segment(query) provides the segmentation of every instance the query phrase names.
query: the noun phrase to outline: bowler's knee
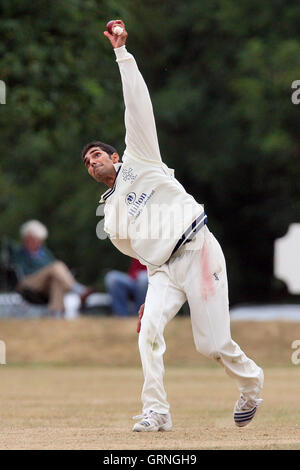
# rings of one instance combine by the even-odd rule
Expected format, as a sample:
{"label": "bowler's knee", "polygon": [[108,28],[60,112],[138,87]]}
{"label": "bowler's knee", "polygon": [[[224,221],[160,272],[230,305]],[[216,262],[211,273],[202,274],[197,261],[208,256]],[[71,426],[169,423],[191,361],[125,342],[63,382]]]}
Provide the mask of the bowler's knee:
{"label": "bowler's knee", "polygon": [[206,357],[211,359],[220,360],[222,357],[224,350],[224,345],[212,345],[208,343],[206,344],[196,344],[196,348],[198,352],[199,352]]}
{"label": "bowler's knee", "polygon": [[231,339],[227,339],[223,341],[215,342],[214,344],[206,343],[205,347],[199,347],[198,351],[205,355],[206,357],[210,358],[224,362],[239,362],[243,354],[239,346]]}
{"label": "bowler's knee", "polygon": [[154,332],[146,318],[142,318],[138,344],[140,352],[145,351],[150,348],[155,336],[155,332]]}

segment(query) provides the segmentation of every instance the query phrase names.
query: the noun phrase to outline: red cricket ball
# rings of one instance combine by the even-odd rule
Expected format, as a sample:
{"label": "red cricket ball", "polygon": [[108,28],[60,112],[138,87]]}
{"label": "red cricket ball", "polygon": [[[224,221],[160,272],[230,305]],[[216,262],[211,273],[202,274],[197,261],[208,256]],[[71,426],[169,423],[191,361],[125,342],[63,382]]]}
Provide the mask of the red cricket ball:
{"label": "red cricket ball", "polygon": [[108,22],[106,26],[107,30],[110,34],[114,34],[112,32],[112,28],[116,20],[112,20]]}

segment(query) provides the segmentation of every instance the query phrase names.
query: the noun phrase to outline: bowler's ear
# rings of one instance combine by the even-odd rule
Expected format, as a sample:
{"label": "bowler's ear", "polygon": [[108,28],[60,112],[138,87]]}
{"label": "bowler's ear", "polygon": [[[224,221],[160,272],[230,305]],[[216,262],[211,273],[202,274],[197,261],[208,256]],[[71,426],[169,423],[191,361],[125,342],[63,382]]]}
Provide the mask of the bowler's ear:
{"label": "bowler's ear", "polygon": [[116,153],[113,153],[111,157],[112,161],[114,164],[119,162],[120,160],[118,153],[114,152]]}

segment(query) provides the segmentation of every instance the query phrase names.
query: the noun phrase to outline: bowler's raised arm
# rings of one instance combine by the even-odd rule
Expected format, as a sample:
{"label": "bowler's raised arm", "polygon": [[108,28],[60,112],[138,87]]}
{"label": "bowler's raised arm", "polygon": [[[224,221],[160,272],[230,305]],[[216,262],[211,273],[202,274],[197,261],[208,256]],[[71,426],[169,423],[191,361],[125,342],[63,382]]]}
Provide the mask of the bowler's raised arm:
{"label": "bowler's raised arm", "polygon": [[109,40],[115,52],[120,71],[122,83],[125,106],[126,148],[125,154],[131,155],[131,156],[148,160],[161,161],[160,153],[152,105],[148,89],[135,61],[134,57],[127,51],[125,46],[128,34],[124,24],[120,19],[115,22],[125,29],[121,35],[111,34],[107,31],[103,33]]}

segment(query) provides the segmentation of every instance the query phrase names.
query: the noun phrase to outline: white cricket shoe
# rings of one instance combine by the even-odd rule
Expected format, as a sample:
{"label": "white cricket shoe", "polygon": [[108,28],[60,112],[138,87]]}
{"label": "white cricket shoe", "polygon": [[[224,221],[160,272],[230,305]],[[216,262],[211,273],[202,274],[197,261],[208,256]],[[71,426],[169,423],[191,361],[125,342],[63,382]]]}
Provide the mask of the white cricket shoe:
{"label": "white cricket shoe", "polygon": [[234,409],[234,418],[235,424],[239,427],[243,427],[250,423],[250,422],[254,417],[258,407],[263,400],[261,399],[248,399],[241,394],[240,398],[236,403]]}
{"label": "white cricket shoe", "polygon": [[170,413],[166,414],[160,414],[150,410],[143,414],[133,417],[133,419],[141,419],[141,421],[137,423],[133,426],[133,431],[140,432],[147,432],[166,431],[170,431],[172,428],[172,423]]}

